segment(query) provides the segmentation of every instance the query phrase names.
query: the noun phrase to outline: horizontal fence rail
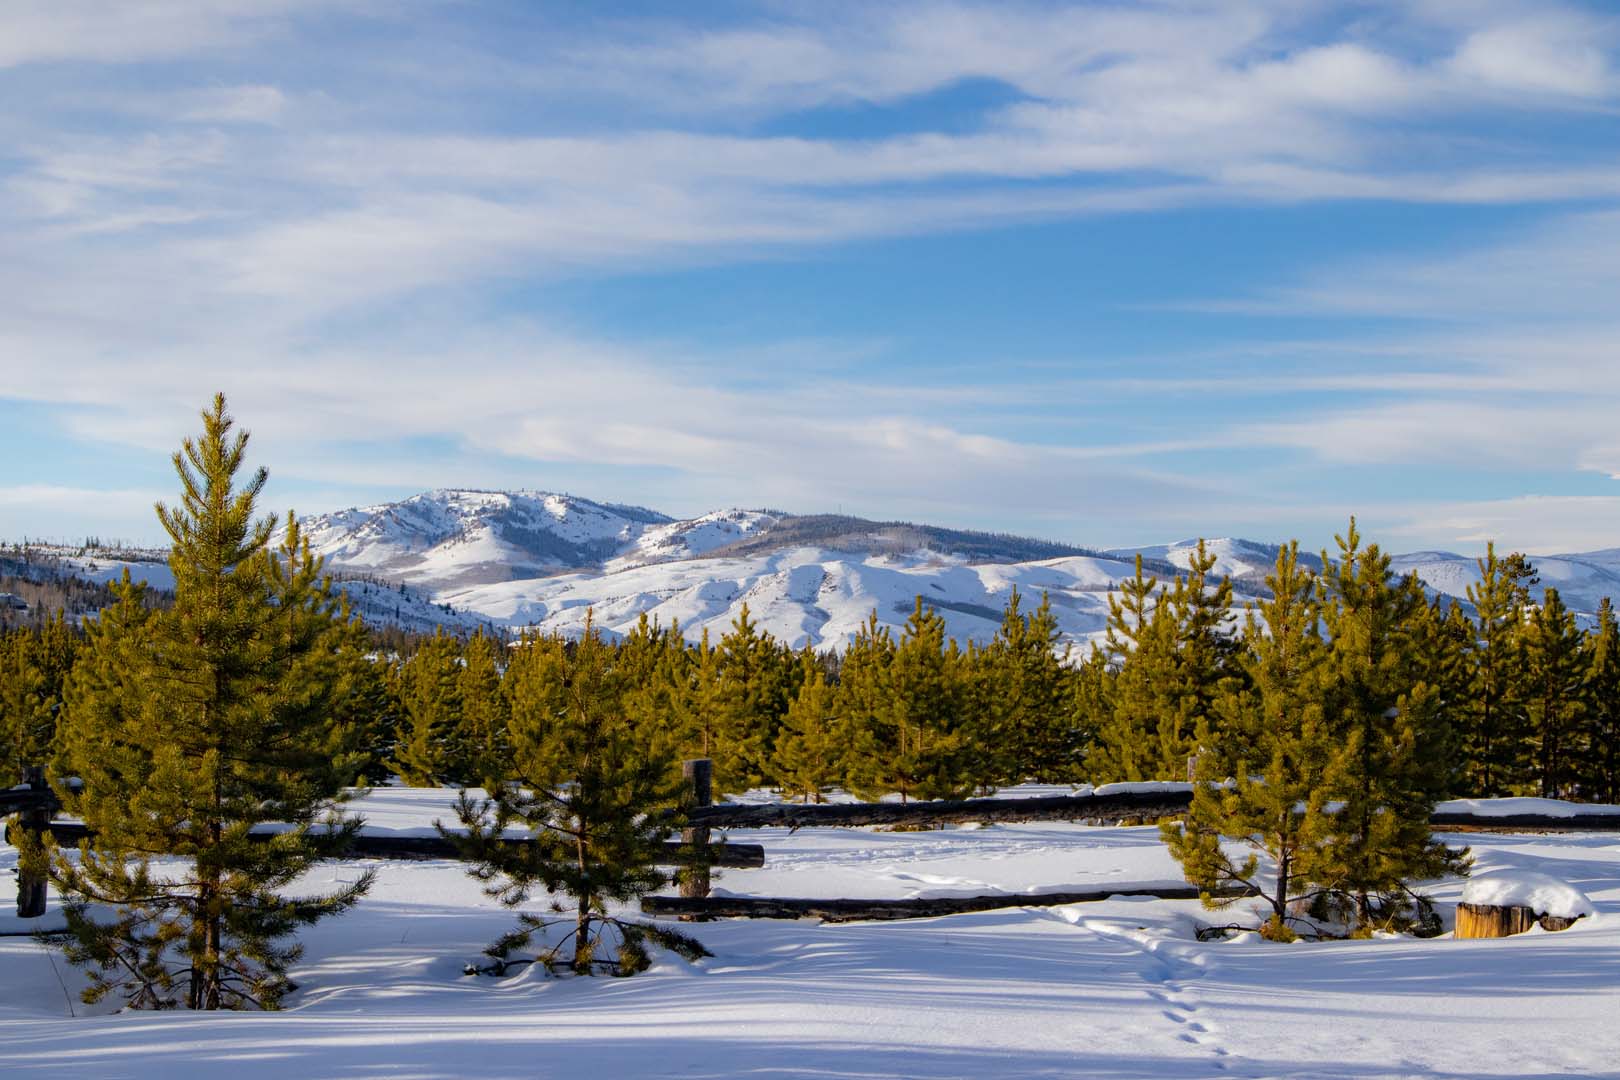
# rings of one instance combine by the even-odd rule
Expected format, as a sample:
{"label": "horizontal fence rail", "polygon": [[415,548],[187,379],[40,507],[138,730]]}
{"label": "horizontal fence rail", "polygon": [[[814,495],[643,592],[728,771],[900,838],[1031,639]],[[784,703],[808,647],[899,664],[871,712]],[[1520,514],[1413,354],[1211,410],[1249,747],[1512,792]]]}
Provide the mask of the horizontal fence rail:
{"label": "horizontal fence rail", "polygon": [[[1199,888],[1188,886],[1097,888],[1075,891],[1026,894],[992,894],[963,897],[936,897],[893,899],[810,899],[731,897],[691,898],[647,895],[640,902],[644,914],[695,919],[738,917],[780,919],[819,918],[827,922],[878,921],[923,918],[1017,907],[1046,907],[1103,901],[1115,897],[1143,897],[1194,900],[1202,898]],[[1257,895],[1253,889],[1220,889],[1211,895],[1234,898]]]}
{"label": "horizontal fence rail", "polygon": [[[454,839],[437,836],[397,836],[361,833],[355,837],[340,858],[431,859],[453,859],[461,856]],[[713,843],[709,845],[707,857],[700,857],[680,841],[668,841],[663,846],[663,859],[671,866],[697,864],[723,868],[761,868],[765,862],[764,847],[756,844]],[[90,837],[90,831],[82,823],[53,821],[46,826],[60,845],[73,846]],[[527,838],[513,837],[496,843],[517,847],[530,843]],[[253,838],[268,840],[276,833],[250,833]],[[11,830],[15,826],[8,826],[5,834],[8,842],[12,841]]]}

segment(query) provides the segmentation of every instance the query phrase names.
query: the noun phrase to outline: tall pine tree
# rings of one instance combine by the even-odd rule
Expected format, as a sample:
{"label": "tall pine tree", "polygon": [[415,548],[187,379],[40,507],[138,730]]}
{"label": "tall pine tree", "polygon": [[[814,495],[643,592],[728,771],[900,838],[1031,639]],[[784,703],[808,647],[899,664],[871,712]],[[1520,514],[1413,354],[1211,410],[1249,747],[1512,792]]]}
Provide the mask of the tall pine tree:
{"label": "tall pine tree", "polygon": [[1340,804],[1333,818],[1333,829],[1315,865],[1317,879],[1336,911],[1362,931],[1403,924],[1414,915],[1428,915],[1426,902],[1411,890],[1411,882],[1467,870],[1466,853],[1452,852],[1430,835],[1429,821],[1442,772],[1426,754],[1436,743],[1424,735],[1439,710],[1439,692],[1423,681],[1413,634],[1419,610],[1427,603],[1415,575],[1397,581],[1391,573],[1390,558],[1375,545],[1363,546],[1353,517],[1334,560],[1324,551],[1319,601],[1328,643],[1323,665],[1325,711],[1337,746],[1324,780],[1330,797]]}
{"label": "tall pine tree", "polygon": [[[1297,543],[1282,549],[1267,583],[1273,599],[1259,602],[1249,614],[1242,639],[1246,647],[1247,685],[1232,686],[1219,704],[1224,737],[1232,744],[1226,755],[1207,754],[1200,756],[1192,803],[1184,823],[1167,823],[1161,828],[1173,856],[1181,863],[1188,880],[1203,888],[1206,907],[1222,905],[1212,894],[1219,887],[1237,885],[1255,889],[1272,908],[1264,933],[1276,939],[1290,939],[1301,919],[1296,906],[1314,897],[1321,853],[1337,823],[1329,808],[1328,767],[1338,741],[1324,708],[1322,672],[1327,650],[1318,628],[1320,612],[1314,576],[1299,564]],[[1227,836],[1249,849],[1241,859],[1233,856],[1221,841]],[[1230,774],[1219,764],[1225,756],[1234,761]],[[1268,873],[1260,873],[1264,856]]]}
{"label": "tall pine tree", "polygon": [[1546,588],[1543,603],[1531,613],[1523,629],[1523,690],[1519,696],[1523,710],[1522,728],[1529,744],[1527,758],[1531,764],[1531,780],[1543,798],[1560,798],[1572,793],[1576,760],[1582,755],[1581,741],[1588,698],[1589,655],[1582,647],[1582,636],[1574,616],[1563,603],[1556,588]]}
{"label": "tall pine tree", "polygon": [[1588,673],[1584,749],[1577,767],[1579,789],[1584,797],[1612,804],[1620,801],[1620,625],[1610,599],[1604,598],[1600,605],[1596,626],[1585,640]]}
{"label": "tall pine tree", "polygon": [[[54,779],[77,774],[85,783],[81,794],[53,784],[93,836],[72,856],[58,850],[52,862],[53,881],[66,899],[68,959],[89,969],[88,1001],[115,994],[134,1007],[275,1008],[292,986],[286,972],[301,950],[287,940],[298,928],[349,908],[366,890],[370,876],[325,895],[289,895],[283,890],[320,860],[346,846],[359,821],[337,822],[334,806],[361,763],[357,756],[333,755],[332,709],[341,608],[318,564],[293,537],[279,553],[268,550],[273,521],[255,519],[255,506],[268,474],[262,469],[237,486],[247,444],[217,395],[198,439],[187,439],[173,460],[184,492],[178,506],[156,508],[170,539],[175,598],[172,609],[148,613],[138,586],[120,585],[117,603],[100,617],[66,692]],[[288,826],[271,837],[253,836],[253,827],[271,822]],[[110,922],[93,905],[111,905]]]}

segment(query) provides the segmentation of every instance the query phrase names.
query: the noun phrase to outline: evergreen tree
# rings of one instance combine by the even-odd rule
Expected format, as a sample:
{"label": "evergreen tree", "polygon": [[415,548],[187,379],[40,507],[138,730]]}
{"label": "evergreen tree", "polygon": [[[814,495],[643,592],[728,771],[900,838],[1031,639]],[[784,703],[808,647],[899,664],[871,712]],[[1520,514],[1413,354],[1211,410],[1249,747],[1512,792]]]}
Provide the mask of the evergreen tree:
{"label": "evergreen tree", "polygon": [[[117,994],[133,1007],[275,1008],[292,986],[285,973],[300,949],[286,940],[300,927],[349,908],[366,890],[371,876],[326,895],[288,896],[281,891],[321,860],[345,848],[359,822],[336,820],[335,803],[359,766],[358,758],[332,758],[332,702],[339,603],[302,545],[268,551],[273,521],[253,518],[266,473],[261,468],[240,488],[234,483],[246,451],[246,433],[234,436],[222,396],[216,396],[199,439],[188,439],[173,460],[184,491],[179,506],[156,508],[169,537],[176,598],[169,611],[147,612],[142,589],[127,582],[115,589],[118,601],[98,619],[66,691],[52,784],[93,835],[74,856],[54,851],[51,877],[66,901],[69,960],[90,969],[86,1001]],[[250,835],[261,822],[289,826],[268,839]],[[70,774],[84,778],[78,795],[59,781]],[[102,922],[92,904],[113,905],[112,921]]]}
{"label": "evergreen tree", "polygon": [[918,597],[899,643],[889,659],[884,673],[883,696],[868,728],[874,751],[866,781],[881,791],[899,793],[903,802],[912,797],[927,799],[958,797],[971,790],[975,781],[968,769],[965,741],[957,727],[959,696],[958,656],[953,643],[947,651],[943,618]]}
{"label": "evergreen tree", "polygon": [[44,765],[50,756],[63,690],[76,655],[77,641],[60,610],[35,630],[21,629],[0,633],[0,788],[20,782],[26,767]]}
{"label": "evergreen tree", "polygon": [[1217,560],[1201,540],[1191,557],[1187,575],[1178,576],[1172,590],[1155,592],[1156,581],[1144,577],[1139,556],[1135,576],[1121,584],[1122,599],[1111,597],[1107,643],[1111,661],[1119,666],[1113,694],[1114,712],[1101,729],[1091,763],[1093,780],[1152,780],[1180,778],[1186,774],[1188,760],[1199,750],[1201,725],[1207,730],[1226,681],[1239,673],[1234,664],[1235,648],[1229,629],[1232,590],[1228,579],[1212,586],[1209,576]]}
{"label": "evergreen tree", "polygon": [[623,674],[626,688],[623,706],[627,717],[650,752],[661,753],[678,760],[707,756],[697,745],[701,725],[694,709],[698,706],[695,672],[696,650],[688,647],[676,622],[665,629],[644,614],[619,647],[617,661]]}
{"label": "evergreen tree", "polygon": [[1469,653],[1474,633],[1474,625],[1458,603],[1437,596],[1416,614],[1413,638],[1418,676],[1435,689],[1437,696],[1435,713],[1428,726],[1420,734],[1426,742],[1420,756],[1433,765],[1435,772],[1432,784],[1438,796],[1448,796],[1461,789],[1465,774],[1459,718],[1470,700],[1472,675],[1469,663]]}
{"label": "evergreen tree", "polygon": [[502,692],[501,670],[505,660],[504,647],[481,629],[464,643],[461,650],[461,668],[457,677],[456,696],[460,703],[459,724],[454,742],[456,754],[449,771],[453,782],[469,785],[481,783],[486,776],[498,775],[500,763],[508,753],[509,706]]}
{"label": "evergreen tree", "polygon": [[1112,672],[1108,712],[1102,717],[1095,745],[1086,763],[1093,782],[1158,779],[1159,765],[1156,750],[1158,724],[1166,705],[1162,691],[1173,683],[1175,638],[1170,613],[1156,579],[1145,576],[1142,557],[1136,556],[1134,576],[1120,583],[1118,595],[1108,593],[1109,613],[1104,656]]}
{"label": "evergreen tree", "polygon": [[[511,752],[488,800],[474,800],[464,792],[457,811],[467,836],[457,839],[488,894],[514,907],[539,890],[569,898],[572,914],[554,902],[557,918],[522,913],[519,927],[485,951],[495,961],[489,970],[502,973],[515,963],[538,962],[584,975],[600,970],[630,976],[650,963],[648,944],[661,945],[691,959],[709,955],[693,938],[653,924],[628,920],[611,914],[609,903],[630,901],[667,883],[657,865],[685,790],[672,756],[648,748],[623,710],[624,680],[615,665],[615,652],[588,618],[583,636],[573,644],[558,637],[526,639],[513,654],[506,676],[511,707]],[[502,843],[503,832],[514,825],[531,831],[531,844]],[[570,927],[556,941],[546,941],[547,930],[558,924]],[[535,956],[512,959],[513,952],[533,948]]]}
{"label": "evergreen tree", "polygon": [[1410,882],[1467,870],[1466,854],[1453,852],[1430,836],[1429,825],[1440,771],[1423,753],[1434,744],[1422,734],[1433,723],[1440,704],[1436,689],[1422,680],[1412,630],[1425,599],[1415,575],[1396,581],[1390,572],[1390,558],[1375,545],[1363,548],[1353,517],[1333,562],[1324,551],[1318,598],[1328,643],[1323,666],[1325,712],[1338,745],[1325,774],[1328,795],[1339,803],[1333,829],[1315,865],[1317,878],[1334,910],[1364,932],[1378,925],[1401,925],[1413,912],[1428,917],[1428,904],[1410,890]]}
{"label": "evergreen tree", "polygon": [[1524,711],[1522,725],[1530,744],[1528,757],[1533,763],[1533,777],[1543,798],[1561,798],[1568,794],[1574,778],[1574,762],[1581,754],[1580,742],[1587,699],[1586,681],[1590,662],[1573,614],[1565,607],[1556,588],[1546,588],[1543,603],[1532,612],[1523,629],[1523,690],[1519,697]]}
{"label": "evergreen tree", "polygon": [[842,655],[835,701],[839,729],[844,733],[845,749],[843,753],[845,781],[851,791],[862,798],[878,798],[893,790],[884,758],[887,752],[886,739],[882,737],[887,723],[887,704],[890,694],[890,670],[894,658],[895,644],[889,629],[879,624],[875,610],[860,629]]}
{"label": "evergreen tree", "polygon": [[803,797],[805,801],[823,802],[823,791],[840,782],[841,758],[846,742],[840,729],[835,708],[835,692],[808,644],[802,652],[799,665],[803,674],[797,695],[789,706],[775,745],[772,771],[783,795]]}
{"label": "evergreen tree", "polygon": [[364,640],[345,647],[340,658],[340,698],[337,716],[339,722],[358,733],[365,760],[355,782],[357,786],[382,784],[395,774],[391,762],[396,752],[402,709],[395,694],[389,663],[372,653]]}
{"label": "evergreen tree", "polygon": [[[1184,823],[1167,823],[1160,828],[1173,856],[1181,863],[1188,880],[1205,890],[1205,906],[1222,906],[1211,894],[1219,887],[1237,884],[1255,889],[1272,907],[1265,934],[1276,939],[1292,939],[1296,904],[1313,898],[1320,854],[1335,827],[1326,780],[1336,738],[1324,709],[1321,672],[1327,650],[1318,629],[1320,614],[1314,576],[1299,565],[1297,542],[1281,550],[1273,573],[1266,579],[1273,597],[1251,608],[1244,630],[1248,684],[1231,686],[1219,704],[1225,737],[1234,743],[1235,766],[1230,776],[1219,768],[1216,754],[1200,756],[1192,803]],[[1240,860],[1222,846],[1222,836],[1233,838],[1250,850]],[[1275,872],[1268,882],[1259,871],[1262,854]]]}
{"label": "evergreen tree", "polygon": [[461,732],[462,695],[462,669],[458,642],[440,629],[397,669],[395,690],[402,712],[401,732],[392,766],[408,786],[429,787],[465,779],[458,774],[466,759]]}
{"label": "evergreen tree", "polygon": [[1588,672],[1584,750],[1577,768],[1579,788],[1584,797],[1611,804],[1620,802],[1620,626],[1610,599],[1604,597],[1599,608],[1597,626],[1585,639]]}
{"label": "evergreen tree", "polygon": [[714,781],[717,792],[737,792],[762,783],[768,778],[771,739],[775,728],[786,708],[789,689],[786,656],[771,635],[759,631],[745,602],[718,648],[718,686],[714,701],[717,712],[714,722]]}
{"label": "evergreen tree", "polygon": [[1016,784],[1027,777],[1048,783],[1076,779],[1084,749],[1081,734],[1074,723],[1068,648],[1058,651],[1060,633],[1048,597],[1043,595],[1040,606],[1027,615],[1020,611],[1021,597],[1014,588],[994,639],[985,649],[969,651],[967,665],[974,673],[978,702],[964,729],[972,736],[982,759],[996,762],[996,779]]}
{"label": "evergreen tree", "polygon": [[1516,552],[1498,560],[1493,543],[1488,545],[1486,556],[1478,561],[1481,582],[1467,589],[1467,598],[1476,609],[1476,630],[1469,654],[1471,692],[1460,714],[1466,787],[1471,795],[1489,797],[1507,794],[1521,770],[1524,740],[1517,719],[1523,714],[1516,699],[1522,684],[1521,633],[1529,586],[1536,581],[1526,558]]}

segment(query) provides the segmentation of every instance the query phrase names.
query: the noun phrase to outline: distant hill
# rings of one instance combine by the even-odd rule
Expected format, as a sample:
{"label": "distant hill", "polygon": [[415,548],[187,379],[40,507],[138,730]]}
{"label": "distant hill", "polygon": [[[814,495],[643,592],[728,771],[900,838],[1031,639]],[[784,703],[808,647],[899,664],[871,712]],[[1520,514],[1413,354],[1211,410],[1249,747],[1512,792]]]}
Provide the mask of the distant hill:
{"label": "distant hill", "polygon": [[[304,518],[305,534],[366,620],[420,631],[440,624],[461,632],[486,623],[513,630],[579,632],[588,613],[608,634],[627,633],[644,613],[691,636],[723,634],[746,604],[761,627],[792,645],[842,647],[875,611],[881,623],[898,633],[919,594],[945,617],[949,634],[961,641],[989,641],[1014,587],[1031,607],[1049,596],[1065,641],[1082,648],[1102,636],[1111,592],[1132,573],[1139,554],[1146,572],[1166,584],[1188,565],[1197,541],[1098,551],[1063,542],[840,515],[803,515],[768,509],[726,509],[683,520],[653,510],[549,492],[441,489],[394,502]],[[1620,548],[1583,554],[1532,557],[1543,584],[1557,586],[1573,611],[1590,616],[1603,596],[1620,596]],[[110,581],[126,570],[162,589],[172,585],[161,552],[51,549],[53,569],[96,582]],[[1218,574],[1232,577],[1238,606],[1262,594],[1279,544],[1231,537],[1207,540]],[[1429,590],[1462,599],[1479,576],[1474,557],[1427,551],[1395,556],[1396,572],[1416,572]],[[1319,569],[1318,554],[1301,552],[1302,562]]]}

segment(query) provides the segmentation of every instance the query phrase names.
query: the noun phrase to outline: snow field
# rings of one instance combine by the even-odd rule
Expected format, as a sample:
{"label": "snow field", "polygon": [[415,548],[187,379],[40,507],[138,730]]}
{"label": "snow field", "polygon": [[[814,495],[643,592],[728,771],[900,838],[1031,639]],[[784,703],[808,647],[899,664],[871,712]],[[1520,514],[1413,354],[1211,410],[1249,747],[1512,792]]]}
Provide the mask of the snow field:
{"label": "snow field", "polygon": [[[719,922],[690,926],[716,955],[694,966],[668,957],[635,979],[548,979],[530,967],[503,979],[462,977],[461,966],[514,921],[451,861],[331,863],[311,876],[314,889],[378,868],[376,889],[353,913],[314,927],[296,977],[302,987],[283,1014],[149,1014],[66,1016],[77,975],[58,955],[27,938],[0,938],[0,1040],[9,1073],[86,1077],[339,1077],[921,1077],[1531,1077],[1611,1075],[1620,1059],[1620,836],[1576,835],[1470,835],[1479,874],[1541,872],[1588,895],[1597,914],[1569,930],[1490,941],[1392,939],[1274,946],[1250,934],[1223,942],[1196,942],[1196,924],[1235,918],[1185,902],[1127,899],[1050,909],[1016,909],[901,923]],[[1181,881],[1154,828],[1099,828],[1043,823],[896,833],[857,829],[733,830],[732,839],[766,845],[764,869],[719,871],[716,887],[740,895],[898,897]],[[377,830],[422,830],[448,811],[450,794],[379,788],[358,805]],[[15,851],[0,847],[0,905],[11,906]],[[1461,881],[1433,888],[1444,909],[1462,896]]]}

